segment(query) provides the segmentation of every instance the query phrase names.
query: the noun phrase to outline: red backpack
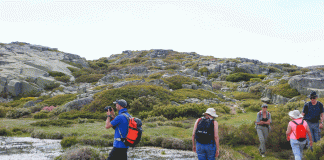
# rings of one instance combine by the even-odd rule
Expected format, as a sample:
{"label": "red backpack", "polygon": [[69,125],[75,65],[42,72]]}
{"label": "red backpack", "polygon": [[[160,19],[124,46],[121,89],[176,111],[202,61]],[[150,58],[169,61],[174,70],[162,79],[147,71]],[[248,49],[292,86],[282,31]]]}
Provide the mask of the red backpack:
{"label": "red backpack", "polygon": [[140,119],[132,117],[127,116],[125,113],[122,113],[127,119],[129,123],[128,128],[128,132],[125,138],[123,138],[121,133],[119,129],[118,127],[118,129],[121,136],[121,141],[127,146],[133,147],[137,144],[138,144],[141,139],[142,133],[142,123]]}
{"label": "red backpack", "polygon": [[301,142],[305,140],[306,138],[306,130],[304,126],[303,125],[303,121],[304,123],[303,119],[301,124],[297,124],[295,121],[291,121],[297,125],[296,128],[296,132],[295,136],[297,140]]}

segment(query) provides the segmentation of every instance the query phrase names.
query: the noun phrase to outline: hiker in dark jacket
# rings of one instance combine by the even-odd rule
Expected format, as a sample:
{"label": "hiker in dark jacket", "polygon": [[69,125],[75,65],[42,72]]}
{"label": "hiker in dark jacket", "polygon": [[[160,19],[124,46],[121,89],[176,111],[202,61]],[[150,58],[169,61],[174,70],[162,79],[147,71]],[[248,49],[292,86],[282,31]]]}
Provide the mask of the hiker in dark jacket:
{"label": "hiker in dark jacket", "polygon": [[208,108],[204,114],[204,117],[197,119],[194,126],[192,138],[193,147],[193,151],[197,153],[198,157],[199,160],[214,160],[216,159],[214,158],[219,156],[219,144],[218,129],[218,125],[217,121],[214,120],[214,118],[218,117],[214,108]]}
{"label": "hiker in dark jacket", "polygon": [[267,111],[268,106],[267,104],[263,104],[261,107],[262,109],[261,111],[257,113],[257,118],[255,123],[256,125],[257,134],[259,138],[260,142],[259,151],[262,157],[265,157],[266,148],[265,146],[266,142],[270,129],[270,123],[272,122],[271,118],[271,114]]}
{"label": "hiker in dark jacket", "polygon": [[287,137],[287,140],[290,141],[290,142],[293,152],[295,159],[296,160],[302,160],[303,150],[306,144],[306,139],[298,139],[299,136],[296,130],[297,130],[297,124],[302,124],[304,127],[305,131],[309,136],[310,142],[310,146],[312,146],[312,138],[310,130],[307,123],[301,118],[304,117],[300,114],[299,110],[293,110],[295,111],[290,111],[288,115],[289,115],[292,120],[292,121],[289,122],[286,133]]}
{"label": "hiker in dark jacket", "polygon": [[[323,128],[323,122],[324,116],[323,112],[324,112],[323,108],[323,104],[317,100],[318,97],[315,91],[312,91],[309,96],[310,100],[310,101],[305,103],[302,113],[302,114],[308,125],[314,142],[316,142],[320,140],[320,136],[319,131],[320,128]],[[309,142],[309,138],[307,138],[307,144]],[[319,122],[320,120],[320,124]]]}
{"label": "hiker in dark jacket", "polygon": [[122,100],[117,100],[112,103],[116,104],[116,107],[118,112],[118,116],[115,116],[115,114],[113,110],[107,112],[108,117],[106,121],[106,129],[113,127],[115,128],[114,140],[113,144],[113,148],[109,154],[108,160],[127,160],[127,151],[129,147],[124,144],[125,143],[121,141],[121,135],[122,133],[122,137],[126,137],[128,130],[128,122],[127,118],[123,115],[121,114],[125,113],[128,116],[130,116],[128,112],[127,111],[127,103],[125,100],[121,99]]}

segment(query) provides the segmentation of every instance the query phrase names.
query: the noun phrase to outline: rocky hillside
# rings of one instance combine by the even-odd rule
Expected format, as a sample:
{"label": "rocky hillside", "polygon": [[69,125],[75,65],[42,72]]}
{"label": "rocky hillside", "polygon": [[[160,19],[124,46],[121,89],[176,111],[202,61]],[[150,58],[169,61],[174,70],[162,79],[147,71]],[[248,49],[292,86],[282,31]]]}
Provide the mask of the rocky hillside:
{"label": "rocky hillside", "polygon": [[[62,52],[55,48],[46,47],[42,46],[19,42],[14,42],[7,44],[0,43],[0,89],[2,102],[11,101],[14,97],[41,96],[48,95],[52,97],[56,95],[65,94],[79,94],[79,99],[88,97],[85,103],[90,103],[92,99],[93,94],[108,89],[119,88],[131,84],[141,84],[161,86],[166,89],[170,90],[187,89],[196,90],[203,89],[216,95],[224,101],[229,101],[234,102],[239,99],[235,95],[227,96],[221,93],[236,92],[253,94],[264,101],[271,103],[284,103],[295,100],[302,95],[306,95],[312,90],[317,91],[320,96],[324,96],[323,69],[319,66],[304,68],[288,64],[263,63],[257,60],[242,58],[231,59],[208,56],[203,56],[193,52],[179,52],[171,50],[163,50],[157,49],[137,51],[124,51],[120,54],[111,55],[110,57],[104,57],[97,60],[89,61],[77,55]],[[200,99],[198,95],[195,97],[188,97],[184,100],[176,102],[172,102],[173,104],[184,103],[220,103],[220,99]],[[74,105],[76,102],[70,102]]]}

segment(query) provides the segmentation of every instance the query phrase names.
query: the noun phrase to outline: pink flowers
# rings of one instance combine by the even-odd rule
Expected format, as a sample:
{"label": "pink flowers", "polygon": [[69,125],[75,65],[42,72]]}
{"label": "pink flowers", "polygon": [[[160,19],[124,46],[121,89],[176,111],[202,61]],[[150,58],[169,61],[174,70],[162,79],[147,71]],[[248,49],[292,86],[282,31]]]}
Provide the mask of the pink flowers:
{"label": "pink flowers", "polygon": [[55,106],[51,106],[49,107],[47,106],[45,107],[41,110],[51,111],[55,108],[59,106],[53,107]]}

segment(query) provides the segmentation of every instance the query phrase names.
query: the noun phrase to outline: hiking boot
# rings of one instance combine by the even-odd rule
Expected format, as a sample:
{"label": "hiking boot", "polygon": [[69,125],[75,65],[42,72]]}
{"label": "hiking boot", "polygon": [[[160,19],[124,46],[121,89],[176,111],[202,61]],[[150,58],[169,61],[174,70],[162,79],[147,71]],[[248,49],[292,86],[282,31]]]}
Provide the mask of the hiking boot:
{"label": "hiking boot", "polygon": [[266,157],[265,154],[262,154],[262,157]]}

